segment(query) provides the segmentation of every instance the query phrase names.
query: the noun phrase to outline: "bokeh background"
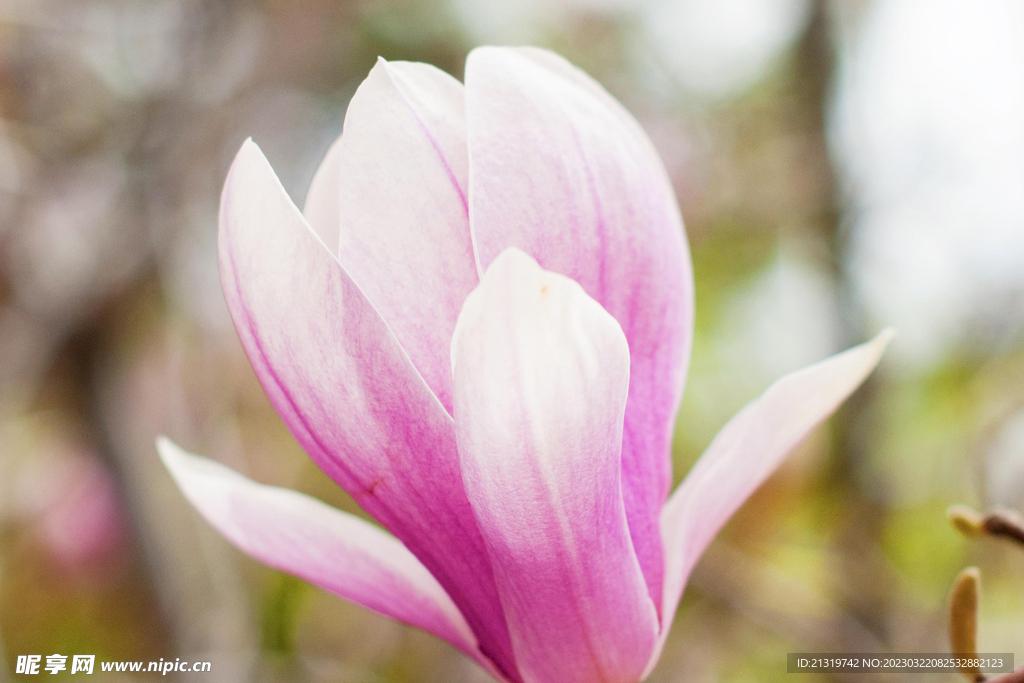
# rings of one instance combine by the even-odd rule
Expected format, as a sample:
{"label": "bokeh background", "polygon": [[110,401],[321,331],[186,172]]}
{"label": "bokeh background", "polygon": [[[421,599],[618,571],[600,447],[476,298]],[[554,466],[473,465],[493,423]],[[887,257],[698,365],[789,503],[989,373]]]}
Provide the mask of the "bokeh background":
{"label": "bokeh background", "polygon": [[[674,448],[678,480],[728,418],[778,376],[894,326],[900,333],[881,369],[835,418],[816,432],[740,512],[706,554],[691,581],[664,656],[651,681],[782,681],[789,652],[945,652],[945,602],[955,574],[972,563],[983,571],[979,649],[1024,652],[1024,552],[996,541],[961,539],[945,519],[948,504],[1024,506],[1024,6],[1014,0],[525,0],[499,3],[480,0],[3,0],[0,4],[0,681],[13,680],[17,654],[95,654],[102,660],[209,659],[213,674],[170,675],[167,680],[342,682],[480,682],[486,678],[449,646],[258,565],[229,546],[189,508],[156,458],[153,439],[159,432],[265,482],[294,487],[352,512],[357,508],[301,452],[267,402],[241,350],[221,295],[216,264],[216,208],[227,166],[245,136],[257,139],[295,199],[301,202],[320,156],[340,131],[347,101],[377,57],[431,61],[459,77],[467,50],[479,43],[531,43],[554,48],[593,74],[640,119],[665,159],[683,209],[695,265],[698,307],[695,352]],[[130,681],[129,675],[95,673],[96,680]]]}

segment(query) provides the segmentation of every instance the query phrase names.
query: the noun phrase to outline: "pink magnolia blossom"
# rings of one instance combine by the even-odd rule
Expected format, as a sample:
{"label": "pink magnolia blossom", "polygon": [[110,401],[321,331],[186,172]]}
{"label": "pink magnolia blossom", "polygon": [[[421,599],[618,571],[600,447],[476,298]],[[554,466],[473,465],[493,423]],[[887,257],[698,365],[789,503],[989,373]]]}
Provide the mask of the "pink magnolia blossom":
{"label": "pink magnolia blossom", "polygon": [[294,491],[263,485],[160,440],[158,449],[185,495],[215,528],[253,557],[383,614],[431,632],[465,652],[499,680],[517,683],[637,683],[658,660],[689,572],[714,535],[795,444],[851,393],[878,362],[888,334],[783,378],[728,423],[671,498],[670,442],[691,346],[693,306],[691,266],[678,207],[663,167],[640,125],[597,83],[555,54],[540,50],[486,47],[469,54],[464,84],[428,64],[379,61],[351,100],[342,134],[316,174],[303,212],[292,203],[256,144],[246,141],[231,168],[222,196],[219,247],[224,290],[238,333],[271,402],[303,447],[386,531]]}

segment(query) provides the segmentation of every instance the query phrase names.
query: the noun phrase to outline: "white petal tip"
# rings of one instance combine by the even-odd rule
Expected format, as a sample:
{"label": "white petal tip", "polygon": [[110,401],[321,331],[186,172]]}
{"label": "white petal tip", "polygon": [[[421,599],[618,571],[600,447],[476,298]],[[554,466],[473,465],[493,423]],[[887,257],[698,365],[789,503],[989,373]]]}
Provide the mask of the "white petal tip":
{"label": "white petal tip", "polygon": [[215,463],[210,462],[205,459],[187,452],[164,435],[159,435],[156,439],[156,447],[161,460],[179,489],[186,499],[196,504],[194,497],[202,490],[204,481],[213,472],[203,472],[209,465],[216,467]]}
{"label": "white petal tip", "polygon": [[168,470],[178,466],[183,456],[187,454],[175,444],[165,435],[161,434],[156,437],[155,443],[158,454]]}
{"label": "white petal tip", "polygon": [[857,347],[866,351],[870,350],[871,354],[875,359],[876,364],[881,358],[881,357],[890,343],[897,335],[896,329],[890,327],[886,327],[873,338]]}
{"label": "white petal tip", "polygon": [[891,327],[887,327],[877,334],[873,341],[876,341],[882,345],[888,345],[898,334],[895,328]]}
{"label": "white petal tip", "polygon": [[193,454],[183,449],[163,434],[156,438],[156,447],[162,461],[183,493],[191,500],[193,494],[197,493],[207,483],[218,479],[227,482],[233,482],[245,479],[242,475],[214,460]]}
{"label": "white petal tip", "polygon": [[506,270],[512,270],[521,272],[534,271],[541,271],[540,266],[534,258],[525,252],[515,247],[507,247],[494,259],[488,268],[488,273],[492,270],[498,272]]}
{"label": "white petal tip", "polygon": [[247,154],[258,153],[262,158],[263,154],[262,151],[258,145],[251,136],[245,139],[239,149],[239,153],[236,157],[240,155],[244,152]]}

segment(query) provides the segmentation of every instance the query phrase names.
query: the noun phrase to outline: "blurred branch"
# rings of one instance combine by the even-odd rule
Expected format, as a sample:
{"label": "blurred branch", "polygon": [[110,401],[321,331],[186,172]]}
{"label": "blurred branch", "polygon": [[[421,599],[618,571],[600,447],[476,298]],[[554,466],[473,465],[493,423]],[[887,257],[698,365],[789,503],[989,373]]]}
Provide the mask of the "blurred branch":
{"label": "blurred branch", "polygon": [[[878,390],[877,376],[872,374],[861,388],[837,413],[832,422],[832,460],[826,482],[841,497],[844,523],[841,532],[843,585],[848,586],[846,608],[884,642],[887,633],[886,607],[891,601],[891,583],[861,565],[861,557],[870,552],[881,532],[886,510],[877,501],[864,496],[856,485],[858,469],[868,447],[863,433]],[[827,103],[830,98],[835,59],[830,3],[825,0],[815,0],[806,31],[796,48],[794,96],[799,98],[809,148],[815,157],[807,164],[821,175],[816,180],[822,190],[821,205],[808,218],[817,228],[828,246],[832,273],[842,312],[844,347],[861,341],[867,336],[843,265],[845,244],[841,221],[843,206],[827,142]]]}
{"label": "blurred branch", "polygon": [[1024,546],[1024,521],[1014,511],[999,509],[990,512],[984,517],[984,527],[986,532],[993,536],[1009,539]]}
{"label": "blurred branch", "polygon": [[947,512],[951,522],[958,531],[969,537],[978,537],[986,535],[1011,541],[1024,547],[1024,521],[1019,514],[1012,510],[1003,508],[993,508],[983,515],[967,506],[961,505],[953,505]]}

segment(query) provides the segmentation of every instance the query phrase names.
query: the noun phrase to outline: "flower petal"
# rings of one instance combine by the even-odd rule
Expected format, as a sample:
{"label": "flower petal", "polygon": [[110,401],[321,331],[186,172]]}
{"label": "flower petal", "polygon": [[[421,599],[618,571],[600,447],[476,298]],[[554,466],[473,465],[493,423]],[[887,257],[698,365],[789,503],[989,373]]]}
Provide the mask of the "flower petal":
{"label": "flower petal", "polygon": [[721,528],[742,504],[779,465],[785,457],[812,429],[833,412],[864,380],[877,364],[894,333],[886,329],[870,341],[780,378],[757,399],[745,407],[725,425],[670,498],[661,517],[666,554],[666,566],[661,644],[649,667],[653,668],[690,572],[705,549]]}
{"label": "flower petal", "polygon": [[472,229],[480,263],[484,268],[506,247],[515,246],[536,258],[543,268],[572,277],[619,322],[627,338],[631,353],[629,398],[626,409],[622,457],[623,490],[629,526],[651,596],[660,607],[663,563],[658,519],[671,483],[671,435],[685,377],[692,337],[693,293],[691,268],[678,207],[666,173],[649,140],[633,117],[592,79],[555,54],[532,48],[479,48],[470,53],[466,69],[466,99],[470,162],[470,196]]}
{"label": "flower petal", "polygon": [[422,376],[450,413],[451,406],[450,338],[464,299],[478,281],[467,215],[466,193],[468,172],[463,85],[436,67],[421,63],[389,62],[380,59],[349,103],[342,136],[328,154],[311,187],[307,216],[311,222],[336,220],[341,227],[336,250],[339,261],[384,318]]}
{"label": "flower petal", "polygon": [[474,635],[453,602],[425,567],[395,538],[368,523],[296,491],[259,484],[214,461],[189,454],[162,436],[156,446],[164,463],[187,498],[211,525],[242,551],[275,568],[294,575],[363,606],[437,635],[470,655],[480,657]]}
{"label": "flower petal", "polygon": [[627,342],[617,322],[569,278],[542,270],[532,258],[515,249],[508,249],[494,261],[460,313],[452,343],[456,427],[465,488],[490,553],[520,672],[527,683],[636,683],[654,644],[658,619],[632,547],[621,495],[621,431],[628,386],[629,360]]}
{"label": "flower petal", "polygon": [[294,207],[258,147],[250,141],[244,143],[227,178],[221,205],[220,254],[224,292],[241,341],[272,404],[308,454],[368,512],[399,538],[438,580],[466,618],[484,651],[513,679],[515,670],[509,638],[486,551],[462,485],[452,419],[423,381],[385,323]]}

